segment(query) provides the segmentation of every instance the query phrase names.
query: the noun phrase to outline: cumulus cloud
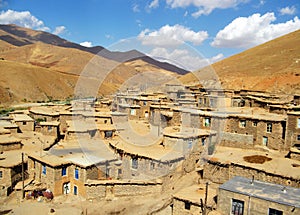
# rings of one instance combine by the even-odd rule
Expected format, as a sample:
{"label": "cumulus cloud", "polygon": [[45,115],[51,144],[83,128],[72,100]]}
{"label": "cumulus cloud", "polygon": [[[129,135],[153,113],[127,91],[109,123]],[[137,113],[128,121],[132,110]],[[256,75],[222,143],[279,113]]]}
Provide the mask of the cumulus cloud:
{"label": "cumulus cloud", "polygon": [[65,32],[66,28],[65,26],[57,26],[53,32],[53,34],[57,35],[62,34]]}
{"label": "cumulus cloud", "polygon": [[198,9],[196,12],[192,13],[192,16],[196,18],[202,15],[207,15],[211,13],[214,9],[224,9],[236,7],[239,4],[247,2],[249,0],[166,0],[166,3],[172,8],[185,8],[190,6],[194,6]]}
{"label": "cumulus cloud", "polygon": [[274,13],[267,13],[263,15],[257,13],[247,17],[240,17],[235,19],[228,25],[223,29],[219,31],[211,44],[212,46],[217,47],[243,48],[249,48],[263,43],[283,35],[300,29],[300,21],[298,17],[295,18],[284,23],[280,23],[272,24],[276,19]]}
{"label": "cumulus cloud", "polygon": [[149,4],[149,8],[152,9],[157,8],[159,5],[159,0],[154,0]]}
{"label": "cumulus cloud", "polygon": [[88,47],[92,47],[92,42],[88,41],[84,41],[86,42],[81,42],[80,45],[83,46]]}
{"label": "cumulus cloud", "polygon": [[143,31],[138,35],[138,39],[142,42],[143,45],[148,45],[167,46],[171,47],[172,46],[176,46],[181,44],[185,42],[190,42],[194,44],[195,45],[199,45],[205,40],[208,38],[208,33],[205,31],[200,31],[196,32],[188,28],[181,25],[176,25],[172,26],[166,25],[155,31],[149,31],[151,30],[147,29]]}
{"label": "cumulus cloud", "polygon": [[294,6],[288,7],[288,6],[284,8],[281,8],[279,11],[281,15],[294,15],[296,12],[296,7]]}
{"label": "cumulus cloud", "polygon": [[37,30],[49,31],[50,29],[44,25],[43,21],[39,20],[28,11],[21,11],[21,12],[10,10],[6,10],[8,11],[2,11],[0,14],[0,23],[3,24],[15,24],[20,26]]}
{"label": "cumulus cloud", "polygon": [[133,12],[137,12],[136,13],[140,12],[139,5],[135,4],[134,4],[132,8]]}
{"label": "cumulus cloud", "polygon": [[186,49],[169,49],[161,47],[157,48],[154,48],[148,55],[158,60],[167,62],[175,65],[182,68],[190,71],[194,71],[209,65],[224,58],[224,54],[219,54],[210,58],[205,58],[196,53],[190,51]]}

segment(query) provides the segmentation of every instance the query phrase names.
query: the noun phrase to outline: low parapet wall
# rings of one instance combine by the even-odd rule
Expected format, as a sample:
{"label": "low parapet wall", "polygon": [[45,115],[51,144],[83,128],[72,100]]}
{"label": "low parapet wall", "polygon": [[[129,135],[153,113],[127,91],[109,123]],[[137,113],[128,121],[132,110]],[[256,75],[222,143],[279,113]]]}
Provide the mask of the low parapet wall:
{"label": "low parapet wall", "polygon": [[142,196],[150,194],[156,194],[161,193],[162,187],[162,182],[160,181],[131,181],[109,180],[88,180],[85,184],[87,197],[88,199],[92,199],[96,198],[98,199],[118,197],[131,196]]}
{"label": "low parapet wall", "polygon": [[254,147],[253,136],[254,135],[249,135],[233,133],[232,133],[225,132],[221,134],[221,141],[220,145],[223,146],[241,148],[245,148],[245,149]]}

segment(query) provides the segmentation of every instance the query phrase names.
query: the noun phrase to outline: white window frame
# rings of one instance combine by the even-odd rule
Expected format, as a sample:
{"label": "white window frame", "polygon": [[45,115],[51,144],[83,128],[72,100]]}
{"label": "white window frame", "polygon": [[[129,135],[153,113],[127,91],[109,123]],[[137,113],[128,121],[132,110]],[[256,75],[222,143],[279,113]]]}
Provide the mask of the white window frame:
{"label": "white window frame", "polygon": [[240,120],[239,123],[239,127],[241,128],[245,128],[246,126],[246,120]]}
{"label": "white window frame", "polygon": [[273,126],[272,123],[267,123],[267,133],[272,133]]}

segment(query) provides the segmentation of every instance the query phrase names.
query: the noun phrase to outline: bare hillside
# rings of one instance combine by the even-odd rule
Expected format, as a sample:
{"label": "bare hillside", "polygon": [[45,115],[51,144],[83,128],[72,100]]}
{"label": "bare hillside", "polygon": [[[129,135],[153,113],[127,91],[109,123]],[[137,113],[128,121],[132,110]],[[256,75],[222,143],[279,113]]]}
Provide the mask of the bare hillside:
{"label": "bare hillside", "polygon": [[[278,92],[300,94],[300,30],[289,34],[243,52],[223,60],[212,65],[211,69],[215,71],[223,87],[227,89],[233,89],[238,90],[242,89],[259,90],[273,92]],[[195,77],[190,74],[188,74],[179,79],[185,83],[191,83],[195,81]],[[201,75],[201,73],[204,69],[196,72]]]}

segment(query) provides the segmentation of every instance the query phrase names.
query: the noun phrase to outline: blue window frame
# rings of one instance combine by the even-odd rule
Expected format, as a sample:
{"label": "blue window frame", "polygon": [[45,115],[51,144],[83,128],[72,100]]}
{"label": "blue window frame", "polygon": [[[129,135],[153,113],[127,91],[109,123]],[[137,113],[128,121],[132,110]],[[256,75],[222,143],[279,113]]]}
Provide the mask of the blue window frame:
{"label": "blue window frame", "polygon": [[75,179],[79,179],[79,169],[77,168],[75,168],[74,175]]}
{"label": "blue window frame", "polygon": [[75,184],[74,186],[74,191],[73,189],[74,193],[73,191],[74,195],[78,195],[78,188]]}
{"label": "blue window frame", "polygon": [[65,176],[67,173],[67,168],[66,167],[62,167],[62,176]]}
{"label": "blue window frame", "polygon": [[46,165],[42,165],[42,172],[45,176],[46,174]]}

